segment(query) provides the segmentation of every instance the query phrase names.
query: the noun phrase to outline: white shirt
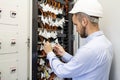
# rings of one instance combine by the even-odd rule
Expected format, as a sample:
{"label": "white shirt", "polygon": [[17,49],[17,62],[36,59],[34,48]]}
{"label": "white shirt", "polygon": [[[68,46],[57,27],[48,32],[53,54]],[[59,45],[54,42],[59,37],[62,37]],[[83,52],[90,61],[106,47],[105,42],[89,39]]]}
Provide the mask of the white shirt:
{"label": "white shirt", "polygon": [[86,38],[87,43],[85,45],[78,49],[76,54],[74,55],[76,56],[71,56],[70,54],[66,53],[65,54],[62,58],[66,63],[61,62],[56,56],[53,52],[51,52],[47,55],[47,59],[49,59],[50,63],[50,65],[55,74],[59,77],[64,78],[72,78],[72,80],[109,80],[109,74],[112,61],[113,53],[112,45],[110,41],[104,36],[103,32],[99,31],[97,32],[96,32],[90,35]]}

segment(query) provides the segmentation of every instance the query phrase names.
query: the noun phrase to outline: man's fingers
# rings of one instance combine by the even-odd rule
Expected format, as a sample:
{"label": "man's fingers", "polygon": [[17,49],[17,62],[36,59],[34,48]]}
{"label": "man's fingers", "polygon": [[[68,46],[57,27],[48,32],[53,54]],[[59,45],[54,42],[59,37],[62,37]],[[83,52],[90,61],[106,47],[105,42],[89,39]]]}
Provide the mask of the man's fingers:
{"label": "man's fingers", "polygon": [[49,44],[48,40],[47,42],[44,43],[44,46]]}

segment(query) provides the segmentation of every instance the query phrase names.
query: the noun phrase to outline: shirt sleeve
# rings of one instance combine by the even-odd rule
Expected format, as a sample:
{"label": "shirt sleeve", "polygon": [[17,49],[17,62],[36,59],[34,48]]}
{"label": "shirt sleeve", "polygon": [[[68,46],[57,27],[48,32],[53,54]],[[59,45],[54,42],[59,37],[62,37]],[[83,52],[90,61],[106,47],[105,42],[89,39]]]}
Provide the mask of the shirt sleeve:
{"label": "shirt sleeve", "polygon": [[64,62],[69,62],[72,58],[73,56],[66,52],[61,58]]}
{"label": "shirt sleeve", "polygon": [[[91,71],[92,70],[96,68],[96,64],[95,55],[92,55],[92,52],[88,50],[86,52],[86,49],[80,49],[82,50],[78,50],[75,56],[70,59],[71,60],[67,63],[64,63],[59,60],[55,55],[53,52],[48,53],[47,58],[48,60],[49,58],[50,65],[55,74],[59,77],[64,78],[71,78],[80,76],[86,74],[86,73]],[[92,65],[91,63],[92,61]]]}

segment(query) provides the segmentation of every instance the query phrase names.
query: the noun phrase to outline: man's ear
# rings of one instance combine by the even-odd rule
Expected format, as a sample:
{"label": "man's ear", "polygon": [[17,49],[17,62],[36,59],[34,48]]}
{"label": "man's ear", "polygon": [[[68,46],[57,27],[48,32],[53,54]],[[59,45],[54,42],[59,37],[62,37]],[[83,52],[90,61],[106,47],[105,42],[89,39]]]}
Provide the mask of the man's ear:
{"label": "man's ear", "polygon": [[87,25],[88,23],[88,19],[85,17],[82,18],[82,23],[83,27]]}

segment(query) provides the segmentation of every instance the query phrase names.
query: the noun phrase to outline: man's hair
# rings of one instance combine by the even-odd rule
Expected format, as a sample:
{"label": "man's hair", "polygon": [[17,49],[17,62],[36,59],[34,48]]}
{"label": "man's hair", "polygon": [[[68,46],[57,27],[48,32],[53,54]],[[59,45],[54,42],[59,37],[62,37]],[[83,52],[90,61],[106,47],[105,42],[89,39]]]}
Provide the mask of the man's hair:
{"label": "man's hair", "polygon": [[93,25],[97,25],[99,21],[99,17],[91,16],[81,12],[79,12],[75,14],[78,18],[79,22],[80,20],[80,23],[83,17],[87,17],[89,20]]}

